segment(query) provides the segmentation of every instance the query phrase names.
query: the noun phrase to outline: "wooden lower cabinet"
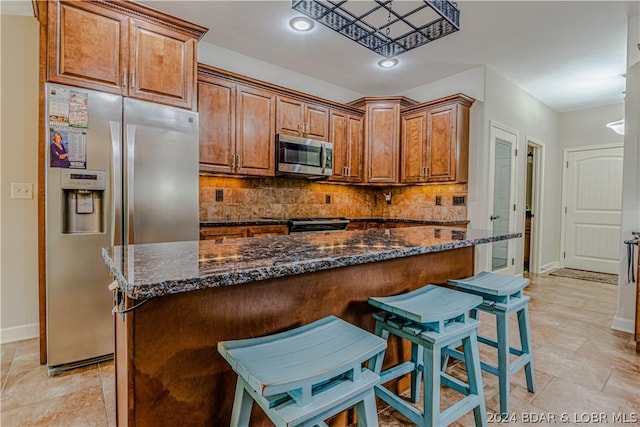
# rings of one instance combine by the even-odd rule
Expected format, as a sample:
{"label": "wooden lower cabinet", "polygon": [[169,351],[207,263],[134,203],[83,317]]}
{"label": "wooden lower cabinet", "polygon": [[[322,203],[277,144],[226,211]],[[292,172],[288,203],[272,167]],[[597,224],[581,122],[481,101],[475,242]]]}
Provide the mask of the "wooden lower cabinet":
{"label": "wooden lower cabinet", "polygon": [[225,226],[203,227],[200,230],[200,240],[213,240],[237,238],[250,237],[259,237],[283,235],[288,235],[288,227],[283,224],[278,224],[276,225],[255,225]]}
{"label": "wooden lower cabinet", "polygon": [[[223,286],[153,298],[142,306],[123,315],[114,315],[116,331],[116,378],[118,426],[228,426],[230,422],[237,376],[216,348],[218,341],[264,336],[309,323],[328,315],[335,315],[368,331],[374,332],[373,307],[366,302],[370,296],[394,295],[422,287],[425,283],[444,284],[450,279],[469,277],[474,273],[474,246],[284,277],[231,286]],[[401,356],[407,361],[411,351],[410,343],[390,339],[384,367],[392,366]],[[251,427],[274,426],[255,404],[251,416]],[[328,423],[335,427],[354,425],[353,411],[346,411]],[[410,382],[388,385],[396,392],[407,390]],[[140,302],[126,298],[126,308]]]}

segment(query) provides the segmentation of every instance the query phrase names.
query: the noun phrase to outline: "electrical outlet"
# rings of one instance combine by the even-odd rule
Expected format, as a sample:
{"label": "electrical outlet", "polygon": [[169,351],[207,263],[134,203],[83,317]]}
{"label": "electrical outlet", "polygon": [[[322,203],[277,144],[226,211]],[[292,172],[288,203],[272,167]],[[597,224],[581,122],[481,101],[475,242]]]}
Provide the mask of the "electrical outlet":
{"label": "electrical outlet", "polygon": [[326,194],[325,197],[325,204],[330,204],[331,202],[331,196],[328,194]]}
{"label": "electrical outlet", "polygon": [[221,189],[216,189],[215,192],[215,199],[218,203],[219,202],[223,201],[224,197],[223,194],[223,190]]}
{"label": "electrical outlet", "polygon": [[33,199],[33,183],[11,183],[11,199]]}
{"label": "electrical outlet", "polygon": [[437,206],[441,206],[442,204],[442,199],[440,195],[437,195],[435,198],[435,205]]}

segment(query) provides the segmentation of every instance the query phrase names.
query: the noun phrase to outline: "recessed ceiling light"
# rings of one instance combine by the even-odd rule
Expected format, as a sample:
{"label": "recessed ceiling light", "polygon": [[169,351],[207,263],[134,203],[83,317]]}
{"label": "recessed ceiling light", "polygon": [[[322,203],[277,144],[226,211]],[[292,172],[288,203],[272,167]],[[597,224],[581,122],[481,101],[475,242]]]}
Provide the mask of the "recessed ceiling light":
{"label": "recessed ceiling light", "polygon": [[379,61],[378,62],[378,66],[382,67],[383,68],[391,68],[397,65],[399,61],[395,58],[385,58]]}
{"label": "recessed ceiling light", "polygon": [[289,24],[294,30],[299,31],[308,31],[312,29],[314,25],[314,23],[311,19],[304,17],[293,17],[289,22]]}

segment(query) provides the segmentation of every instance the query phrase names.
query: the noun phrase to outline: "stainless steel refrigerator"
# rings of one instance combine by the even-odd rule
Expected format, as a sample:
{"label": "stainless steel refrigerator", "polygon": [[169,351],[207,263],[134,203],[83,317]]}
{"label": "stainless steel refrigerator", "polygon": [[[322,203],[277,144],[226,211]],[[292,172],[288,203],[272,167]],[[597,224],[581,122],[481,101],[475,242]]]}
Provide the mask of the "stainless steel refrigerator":
{"label": "stainless steel refrigerator", "polygon": [[51,374],[111,357],[114,349],[113,316],[113,297],[108,288],[112,278],[101,256],[101,249],[107,246],[175,241],[197,240],[199,224],[198,181],[198,115],[194,112],[105,93],[59,85],[47,84],[46,89],[46,198],[46,281],[47,361]]}

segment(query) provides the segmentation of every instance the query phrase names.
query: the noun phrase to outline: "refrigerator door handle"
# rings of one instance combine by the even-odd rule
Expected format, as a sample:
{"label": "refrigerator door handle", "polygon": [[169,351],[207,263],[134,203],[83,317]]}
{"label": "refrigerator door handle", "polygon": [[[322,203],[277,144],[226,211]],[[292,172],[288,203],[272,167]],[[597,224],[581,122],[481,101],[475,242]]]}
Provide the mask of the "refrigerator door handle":
{"label": "refrigerator door handle", "polygon": [[115,121],[110,121],[109,126],[112,146],[111,183],[111,191],[110,220],[111,226],[109,227],[110,231],[110,240],[111,246],[122,245],[121,238],[122,192],[122,187],[118,177],[122,177],[121,164],[121,134],[120,123]]}
{"label": "refrigerator door handle", "polygon": [[125,226],[124,235],[127,240],[124,244],[134,243],[134,175],[135,145],[136,125],[132,125],[128,124],[126,129],[127,135],[127,156],[126,185],[127,189],[126,202],[126,212],[128,212],[125,219]]}

